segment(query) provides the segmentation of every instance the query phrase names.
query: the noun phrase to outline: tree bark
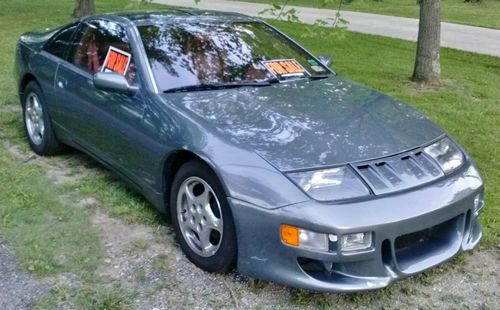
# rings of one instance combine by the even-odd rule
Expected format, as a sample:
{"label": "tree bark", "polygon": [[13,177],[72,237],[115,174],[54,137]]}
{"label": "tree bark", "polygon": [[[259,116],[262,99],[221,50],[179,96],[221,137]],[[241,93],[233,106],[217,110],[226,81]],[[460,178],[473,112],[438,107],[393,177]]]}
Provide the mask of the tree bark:
{"label": "tree bark", "polygon": [[80,18],[86,16],[95,14],[95,0],[75,0],[75,7],[72,16],[75,18]]}
{"label": "tree bark", "polygon": [[440,0],[420,0],[420,17],[416,59],[414,71],[412,79],[413,81],[425,84],[434,85],[439,84],[440,72],[440,36],[441,32],[440,15]]}

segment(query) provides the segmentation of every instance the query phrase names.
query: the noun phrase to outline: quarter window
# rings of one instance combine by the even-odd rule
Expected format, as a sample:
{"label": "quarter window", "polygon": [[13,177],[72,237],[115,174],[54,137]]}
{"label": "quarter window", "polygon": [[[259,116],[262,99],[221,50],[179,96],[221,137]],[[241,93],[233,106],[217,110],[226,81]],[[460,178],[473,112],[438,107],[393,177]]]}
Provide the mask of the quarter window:
{"label": "quarter window", "polygon": [[66,51],[70,44],[71,39],[77,28],[79,24],[73,24],[68,26],[54,35],[45,46],[44,50],[60,58],[64,58]]}

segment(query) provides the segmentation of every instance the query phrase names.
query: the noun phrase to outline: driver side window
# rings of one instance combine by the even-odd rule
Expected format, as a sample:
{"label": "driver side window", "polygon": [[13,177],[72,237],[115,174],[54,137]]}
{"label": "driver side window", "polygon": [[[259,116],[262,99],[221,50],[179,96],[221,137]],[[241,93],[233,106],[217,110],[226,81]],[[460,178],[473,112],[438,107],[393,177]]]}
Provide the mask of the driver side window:
{"label": "driver side window", "polygon": [[112,71],[123,74],[132,85],[136,80],[136,69],[131,47],[125,28],[113,22],[101,20],[95,20],[95,21],[83,23],[76,35],[68,60],[75,65],[91,73],[95,73],[105,71]]}

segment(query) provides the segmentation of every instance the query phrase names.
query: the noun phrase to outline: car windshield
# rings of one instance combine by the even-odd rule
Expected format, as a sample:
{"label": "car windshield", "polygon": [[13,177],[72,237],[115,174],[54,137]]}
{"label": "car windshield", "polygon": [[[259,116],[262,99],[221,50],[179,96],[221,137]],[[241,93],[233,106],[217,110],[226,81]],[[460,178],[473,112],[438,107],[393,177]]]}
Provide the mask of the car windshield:
{"label": "car windshield", "polygon": [[328,69],[318,62],[308,53],[262,22],[204,22],[200,21],[181,24],[168,24],[139,26],[139,30],[158,88],[162,91],[185,88],[191,90],[201,90],[200,86],[247,85],[258,85],[263,82],[312,77],[321,77],[331,73]]}

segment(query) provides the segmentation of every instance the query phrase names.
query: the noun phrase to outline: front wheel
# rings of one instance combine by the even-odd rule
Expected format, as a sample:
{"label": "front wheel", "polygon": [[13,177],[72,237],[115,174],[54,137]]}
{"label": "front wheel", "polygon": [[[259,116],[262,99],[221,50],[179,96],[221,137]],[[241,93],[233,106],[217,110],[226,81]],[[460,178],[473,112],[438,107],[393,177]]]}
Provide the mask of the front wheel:
{"label": "front wheel", "polygon": [[201,269],[210,272],[226,273],[232,270],[236,264],[237,246],[234,224],[230,208],[220,182],[209,167],[198,161],[190,161],[180,168],[173,181],[170,202],[171,217],[177,239],[183,251],[188,259]]}

